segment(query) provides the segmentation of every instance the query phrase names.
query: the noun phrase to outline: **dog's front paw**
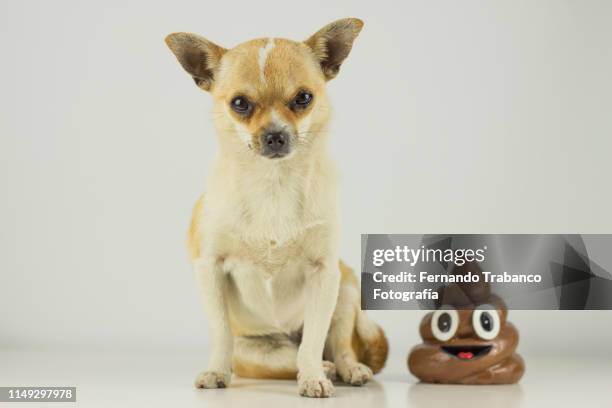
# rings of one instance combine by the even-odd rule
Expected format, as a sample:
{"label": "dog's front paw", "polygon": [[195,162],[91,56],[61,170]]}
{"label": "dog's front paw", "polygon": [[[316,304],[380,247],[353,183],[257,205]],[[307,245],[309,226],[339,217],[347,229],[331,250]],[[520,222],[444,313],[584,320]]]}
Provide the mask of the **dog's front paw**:
{"label": "dog's front paw", "polygon": [[298,380],[299,394],[306,397],[317,398],[325,398],[330,397],[333,393],[334,388],[332,383],[329,379],[324,376],[319,376],[299,375],[298,373]]}
{"label": "dog's front paw", "polygon": [[338,369],[340,376],[344,382],[355,386],[359,386],[363,385],[373,378],[373,373],[371,369],[367,366],[361,363],[356,363]]}
{"label": "dog's front paw", "polygon": [[230,381],[231,374],[215,371],[205,371],[197,375],[195,382],[196,388],[213,389],[218,388],[225,388],[229,385]]}

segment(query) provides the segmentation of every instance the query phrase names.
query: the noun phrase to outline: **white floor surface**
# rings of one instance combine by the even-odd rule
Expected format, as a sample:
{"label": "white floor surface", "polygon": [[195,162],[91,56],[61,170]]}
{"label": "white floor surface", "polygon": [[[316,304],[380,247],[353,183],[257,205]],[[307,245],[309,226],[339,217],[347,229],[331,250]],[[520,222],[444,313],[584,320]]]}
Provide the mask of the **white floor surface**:
{"label": "white floor surface", "polygon": [[218,390],[196,390],[192,384],[196,374],[201,367],[201,358],[183,353],[154,353],[64,352],[12,350],[0,350],[0,386],[77,386],[77,403],[0,403],[0,406],[33,407],[44,406],[59,407],[204,407],[209,408],[250,407],[366,407],[370,408],[395,407],[475,407],[484,406],[507,407],[612,407],[612,361],[608,359],[583,358],[568,356],[556,358],[526,358],[527,372],[519,384],[504,386],[450,386],[418,384],[408,372],[403,361],[396,359],[372,382],[363,387],[336,385],[334,398],[320,400],[298,397],[296,383],[292,381],[255,380],[234,378],[230,388]]}

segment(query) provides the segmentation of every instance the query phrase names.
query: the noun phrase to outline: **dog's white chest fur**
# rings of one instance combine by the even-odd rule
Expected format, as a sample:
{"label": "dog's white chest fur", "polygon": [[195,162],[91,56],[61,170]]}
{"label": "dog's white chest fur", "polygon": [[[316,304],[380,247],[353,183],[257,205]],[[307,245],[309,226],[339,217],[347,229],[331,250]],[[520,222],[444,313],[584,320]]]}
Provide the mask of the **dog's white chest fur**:
{"label": "dog's white chest fur", "polygon": [[334,182],[333,166],[317,167],[324,170],[324,174],[310,174],[308,178],[281,166],[269,166],[262,171],[251,168],[249,173],[238,173],[239,169],[231,167],[226,163],[219,163],[208,195],[204,202],[203,218],[203,243],[209,238],[214,240],[216,253],[222,254],[223,262],[222,267],[228,278],[228,306],[233,325],[250,334],[294,331],[299,329],[303,322],[305,300],[304,295],[305,274],[312,273],[313,267],[323,252],[317,246],[334,236],[336,230],[335,195],[328,193]]}
{"label": "dog's white chest fur", "polygon": [[238,256],[228,257],[224,262],[223,267],[228,276],[228,294],[230,313],[236,324],[250,333],[292,332],[300,328],[303,320],[303,311],[305,303],[303,287],[304,277],[303,273],[304,263],[300,258],[289,260],[282,264],[267,261],[267,256],[263,255],[260,259],[242,258]]}
{"label": "dog's white chest fur", "polygon": [[[237,215],[241,235],[248,241],[256,243],[263,243],[264,249],[271,256],[278,251],[278,247],[295,238],[308,228],[320,222],[301,205],[304,201],[302,193],[291,185],[281,186],[286,180],[278,179],[262,181],[256,186],[243,187],[240,193],[244,196],[236,202],[237,206]],[[258,192],[254,193],[251,189],[257,188]]]}

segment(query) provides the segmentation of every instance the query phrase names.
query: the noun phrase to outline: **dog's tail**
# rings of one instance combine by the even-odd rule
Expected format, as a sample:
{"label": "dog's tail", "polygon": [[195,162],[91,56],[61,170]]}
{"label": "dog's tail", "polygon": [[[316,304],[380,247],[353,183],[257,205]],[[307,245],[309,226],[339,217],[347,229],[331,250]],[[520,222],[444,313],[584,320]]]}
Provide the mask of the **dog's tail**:
{"label": "dog's tail", "polygon": [[358,360],[372,369],[373,373],[375,374],[381,371],[386,362],[388,354],[388,342],[384,332],[381,327],[374,322],[358,307],[356,315],[355,328],[354,345],[358,355]]}

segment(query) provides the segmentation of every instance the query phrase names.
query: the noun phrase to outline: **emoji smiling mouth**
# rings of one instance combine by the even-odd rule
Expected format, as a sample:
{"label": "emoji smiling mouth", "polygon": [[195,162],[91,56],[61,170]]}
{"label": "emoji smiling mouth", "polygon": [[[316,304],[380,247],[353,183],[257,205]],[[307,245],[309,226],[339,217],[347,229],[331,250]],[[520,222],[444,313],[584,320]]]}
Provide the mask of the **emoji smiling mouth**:
{"label": "emoji smiling mouth", "polygon": [[470,360],[477,357],[483,356],[489,353],[492,347],[491,345],[487,345],[483,346],[441,346],[442,350],[449,354],[454,356],[462,360]]}

